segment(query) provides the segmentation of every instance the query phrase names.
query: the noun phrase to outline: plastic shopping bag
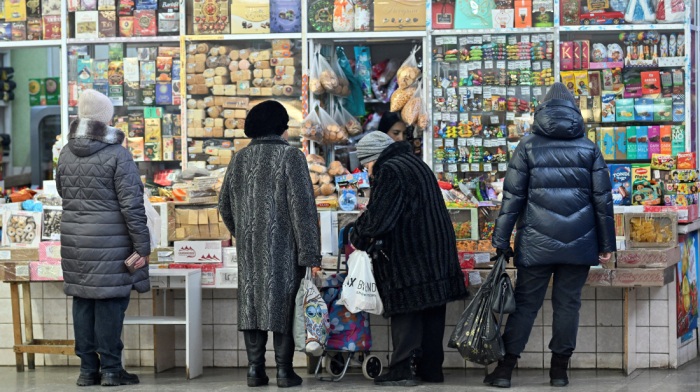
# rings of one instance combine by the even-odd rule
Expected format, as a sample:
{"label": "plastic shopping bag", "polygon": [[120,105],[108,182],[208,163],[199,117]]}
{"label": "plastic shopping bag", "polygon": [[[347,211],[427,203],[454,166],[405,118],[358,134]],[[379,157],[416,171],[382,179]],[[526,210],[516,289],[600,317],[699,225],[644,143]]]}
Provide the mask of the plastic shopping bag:
{"label": "plastic shopping bag", "polygon": [[363,251],[356,251],[351,254],[347,263],[348,267],[348,276],[344,281],[340,299],[337,304],[344,305],[351,313],[357,313],[363,311],[374,314],[381,315],[384,311],[382,302],[379,296],[372,271],[371,261],[368,254]]}
{"label": "plastic shopping bag", "polygon": [[145,210],[147,217],[147,225],[149,230],[150,238],[150,247],[152,250],[158,248],[160,243],[161,225],[161,218],[157,211],[153,207],[146,193],[144,191],[144,204]]}
{"label": "plastic shopping bag", "polygon": [[[307,267],[307,273],[301,283],[299,291],[295,300],[295,310],[293,322],[293,335],[296,349],[313,356],[320,356],[323,352],[325,346],[329,336],[330,328],[327,304],[323,300],[320,293],[314,284],[311,278],[311,269]],[[300,321],[303,316],[304,333],[302,334]],[[304,342],[300,342],[303,334]],[[303,298],[301,294],[303,290]]]}

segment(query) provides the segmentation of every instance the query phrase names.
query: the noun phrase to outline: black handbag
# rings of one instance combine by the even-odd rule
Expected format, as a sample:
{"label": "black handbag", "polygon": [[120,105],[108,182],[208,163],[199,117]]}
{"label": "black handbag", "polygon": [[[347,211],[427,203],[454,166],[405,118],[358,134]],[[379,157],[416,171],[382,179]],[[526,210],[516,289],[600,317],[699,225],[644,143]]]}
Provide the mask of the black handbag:
{"label": "black handbag", "polygon": [[513,289],[511,280],[507,273],[505,268],[506,262],[506,255],[501,255],[494,265],[492,272],[495,276],[494,287],[494,298],[492,310],[497,313],[510,314],[514,312],[516,308]]}

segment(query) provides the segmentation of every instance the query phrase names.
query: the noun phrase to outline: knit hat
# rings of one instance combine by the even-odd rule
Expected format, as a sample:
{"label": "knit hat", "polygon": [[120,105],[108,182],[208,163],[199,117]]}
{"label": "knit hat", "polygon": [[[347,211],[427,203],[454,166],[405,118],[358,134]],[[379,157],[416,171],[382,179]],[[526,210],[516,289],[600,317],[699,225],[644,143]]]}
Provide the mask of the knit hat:
{"label": "knit hat", "polygon": [[79,119],[85,119],[103,123],[107,125],[112,122],[114,109],[111,101],[108,97],[101,93],[91,89],[86,89],[80,94],[79,103]]}
{"label": "knit hat", "polygon": [[244,123],[244,134],[250,138],[257,138],[274,135],[281,136],[288,128],[289,116],[286,109],[280,102],[269,100],[260,103],[255,106],[249,111]]}
{"label": "knit hat", "polygon": [[564,84],[560,82],[556,82],[551,86],[549,91],[546,95],[543,101],[544,102],[554,99],[562,100],[566,100],[570,102],[575,105],[575,101],[574,97]]}
{"label": "knit hat", "polygon": [[382,152],[390,145],[395,142],[387,134],[379,131],[374,131],[364,136],[358,143],[356,147],[357,151],[357,155],[361,163],[364,165],[370,162],[377,160]]}

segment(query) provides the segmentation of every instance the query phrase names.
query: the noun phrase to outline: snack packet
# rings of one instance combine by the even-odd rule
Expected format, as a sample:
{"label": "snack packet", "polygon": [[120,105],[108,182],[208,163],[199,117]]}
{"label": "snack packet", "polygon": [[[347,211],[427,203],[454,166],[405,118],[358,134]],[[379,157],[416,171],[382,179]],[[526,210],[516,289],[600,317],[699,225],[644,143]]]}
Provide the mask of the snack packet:
{"label": "snack packet", "polygon": [[420,75],[420,71],[415,57],[416,52],[420,49],[420,45],[416,45],[411,52],[407,59],[406,59],[398,70],[396,75],[398,84],[400,88],[406,88],[414,84]]}
{"label": "snack packet", "polygon": [[403,120],[407,126],[412,125],[415,123],[420,113],[422,101],[422,91],[420,83],[412,96],[402,109],[401,116]]}
{"label": "snack packet", "polygon": [[404,88],[399,88],[395,90],[391,96],[390,111],[395,112],[402,110],[405,105],[412,97],[418,87],[419,79],[415,85]]}

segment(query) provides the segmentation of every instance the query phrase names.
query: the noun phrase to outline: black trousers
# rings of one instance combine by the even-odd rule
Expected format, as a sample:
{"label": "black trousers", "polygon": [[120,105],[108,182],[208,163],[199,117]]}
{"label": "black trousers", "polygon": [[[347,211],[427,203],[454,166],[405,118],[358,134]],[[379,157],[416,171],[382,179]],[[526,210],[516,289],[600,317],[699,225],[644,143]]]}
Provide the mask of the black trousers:
{"label": "black trousers", "polygon": [[393,352],[390,365],[392,367],[401,362],[409,359],[414,351],[418,358],[417,367],[419,373],[433,375],[442,374],[442,364],[444,360],[443,339],[445,327],[446,304],[438,307],[391,316],[391,330],[393,346]]}
{"label": "black trousers", "polygon": [[81,360],[81,372],[92,373],[101,371],[105,373],[122,371],[121,355],[124,347],[121,337],[125,313],[131,297],[127,296],[123,298],[97,299],[87,299],[73,296],[73,315],[75,342],[75,353]]}
{"label": "black trousers", "polygon": [[515,291],[516,311],[508,317],[503,339],[506,353],[519,356],[524,350],[530,335],[537,314],[542,305],[550,279],[553,274],[552,304],[553,310],[552,337],[548,348],[554,353],[567,356],[571,356],[575,348],[579,321],[579,312],[581,305],[581,292],[586,281],[590,267],[584,266],[559,264],[555,265],[532,267],[521,267],[517,269],[517,280]]}

